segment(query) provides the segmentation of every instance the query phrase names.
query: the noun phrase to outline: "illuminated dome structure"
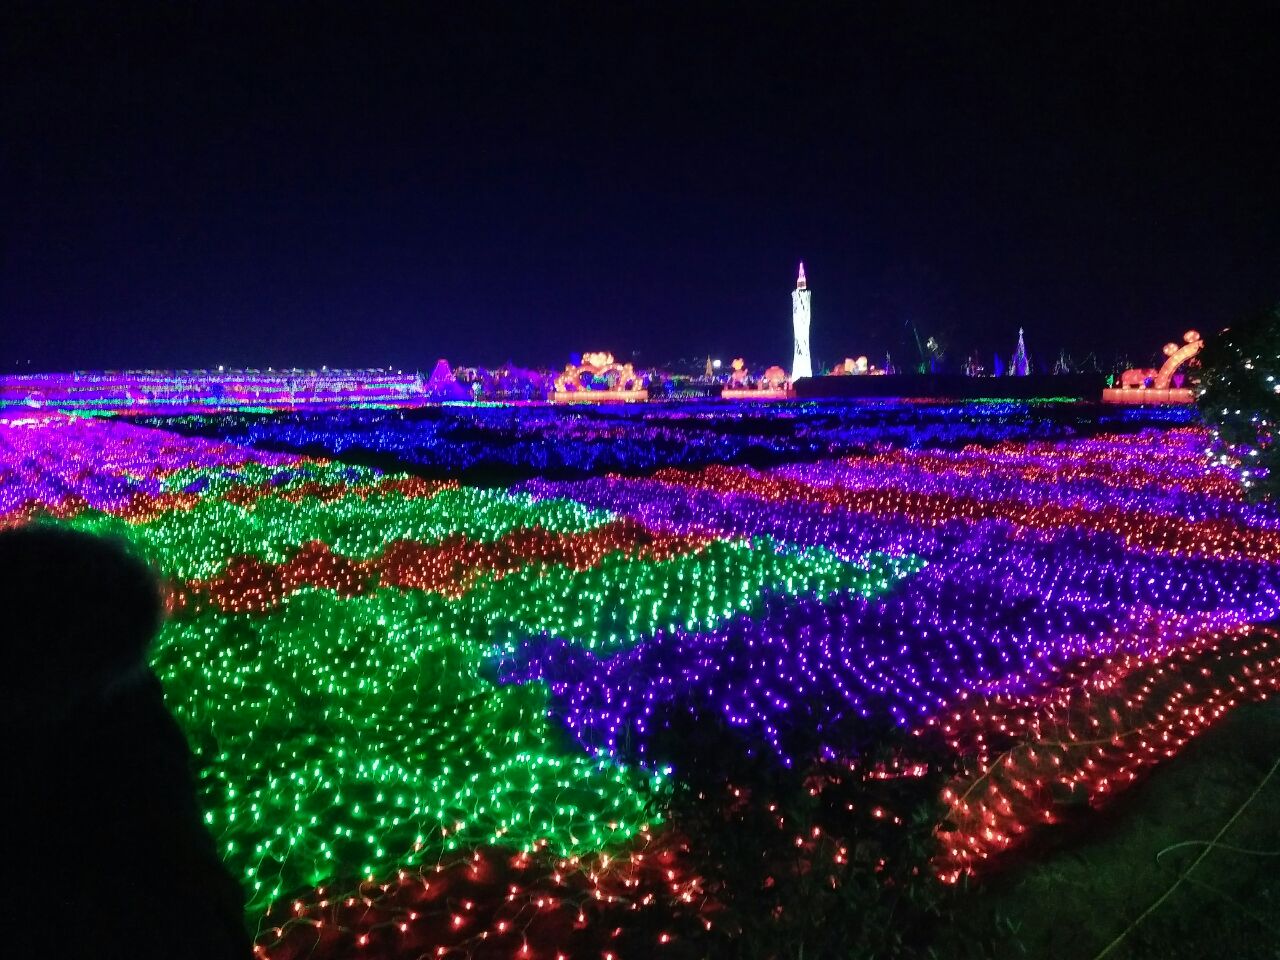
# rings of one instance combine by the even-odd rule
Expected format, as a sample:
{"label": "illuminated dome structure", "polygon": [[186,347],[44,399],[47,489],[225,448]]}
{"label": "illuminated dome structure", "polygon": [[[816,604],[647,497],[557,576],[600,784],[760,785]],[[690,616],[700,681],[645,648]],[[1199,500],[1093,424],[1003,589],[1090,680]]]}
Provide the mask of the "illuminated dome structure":
{"label": "illuminated dome structure", "polygon": [[547,398],[553,403],[632,402],[648,400],[648,392],[641,377],[637,375],[631,364],[619,364],[609,352],[591,352],[582,354],[580,365],[567,364],[563,372],[555,378],[554,388]]}
{"label": "illuminated dome structure", "polygon": [[[1180,385],[1181,377],[1178,373],[1179,368],[1198,354],[1204,345],[1198,331],[1190,330],[1184,334],[1182,345],[1171,342],[1164,345],[1162,351],[1166,358],[1159,370],[1152,368],[1132,368],[1121,374],[1119,387],[1106,388],[1103,392],[1103,401],[1109,403],[1138,404],[1189,404],[1195,401],[1193,390]],[[1175,385],[1175,376],[1179,382]]]}

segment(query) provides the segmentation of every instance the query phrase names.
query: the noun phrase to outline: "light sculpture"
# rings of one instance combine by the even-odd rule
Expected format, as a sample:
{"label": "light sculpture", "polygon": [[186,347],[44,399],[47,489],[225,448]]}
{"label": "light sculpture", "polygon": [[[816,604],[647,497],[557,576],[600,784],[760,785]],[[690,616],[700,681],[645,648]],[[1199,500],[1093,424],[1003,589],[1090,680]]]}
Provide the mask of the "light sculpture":
{"label": "light sculpture", "polygon": [[1008,369],[1009,374],[1013,376],[1029,376],[1030,368],[1029,360],[1024,341],[1024,330],[1019,328],[1018,341]]}
{"label": "light sculpture", "polygon": [[733,361],[733,372],[728,383],[722,390],[720,395],[722,399],[738,400],[786,400],[794,396],[787,382],[785,372],[779,367],[774,366],[766,369],[757,382],[749,383],[744,359],[738,358]]}
{"label": "light sculpture", "polygon": [[553,403],[609,402],[635,402],[649,399],[642,378],[637,375],[632,365],[617,363],[612,354],[607,352],[591,352],[583,354],[579,365],[567,364],[562,373],[555,378],[553,390],[547,398]]}
{"label": "light sculpture", "polygon": [[1173,386],[1173,379],[1178,370],[1191,359],[1198,355],[1204,344],[1199,333],[1193,329],[1184,333],[1182,345],[1171,342],[1164,345],[1162,351],[1166,359],[1159,370],[1134,368],[1121,373],[1119,388],[1106,388],[1103,392],[1103,401],[1108,403],[1131,404],[1193,404],[1195,399],[1194,392],[1189,388]]}

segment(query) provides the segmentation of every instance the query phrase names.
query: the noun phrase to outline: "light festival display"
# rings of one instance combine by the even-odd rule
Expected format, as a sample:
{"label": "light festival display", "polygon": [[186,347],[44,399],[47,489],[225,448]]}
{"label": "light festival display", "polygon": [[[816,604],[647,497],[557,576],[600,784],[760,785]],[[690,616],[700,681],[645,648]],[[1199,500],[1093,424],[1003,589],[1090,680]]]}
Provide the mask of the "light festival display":
{"label": "light festival display", "polygon": [[731,462],[759,466],[873,452],[880,447],[951,447],[971,443],[1068,438],[1105,430],[1128,433],[1146,427],[1193,423],[1196,412],[1186,408],[1118,407],[1060,401],[979,401],[964,403],[906,400],[867,400],[856,403],[795,401],[749,405],[707,402],[524,407],[458,405],[410,411],[357,409],[317,413],[202,415],[144,418],[136,422],[188,434],[216,438],[261,449],[323,455],[434,477],[504,483],[527,477],[580,477],[608,472],[647,473],[665,466],[692,467]]}
{"label": "light festival display", "polygon": [[618,363],[610,352],[588,352],[581,355],[580,364],[568,363],[561,374],[555,377],[552,390],[546,398],[553,403],[637,402],[647,400],[648,394],[642,377],[637,374],[632,364]]}
{"label": "light festival display", "polygon": [[[837,453],[811,462],[734,465],[640,459],[647,440],[698,435],[711,421],[694,406],[618,417],[555,409],[526,423],[474,414],[487,431],[460,455],[496,464],[526,430],[545,443],[580,444],[587,476],[552,479],[537,461],[518,484],[483,488],[285,451],[319,446],[340,456],[352,441],[380,435],[399,463],[446,462],[450,422],[333,413],[326,445],[322,416],[197,423],[243,443],[108,420],[33,415],[0,422],[0,523],[51,522],[127,539],[164,577],[171,610],[151,659],[200,765],[201,806],[226,862],[244,885],[260,956],[645,956],[717,923],[716,897],[698,873],[698,840],[669,818],[666,800],[682,775],[663,755],[664,732],[688,719],[728,727],[742,755],[794,768],[816,763],[868,778],[844,735],[860,723],[940,736],[958,763],[940,798],[934,871],[940,883],[994,868],[1005,854],[1085,805],[1103,804],[1239,704],[1280,690],[1280,639],[1267,624],[1280,614],[1280,513],[1247,501],[1229,469],[1206,461],[1207,432],[1172,414],[1113,408],[1088,432],[1070,410],[898,404],[786,409],[794,428],[772,434],[783,456],[803,442],[830,444]],[[739,429],[713,433],[702,455],[743,455],[730,439],[766,435],[763,420],[717,410]],[[798,849],[838,870],[848,855],[837,838],[796,837]],[[906,813],[879,805],[858,814],[890,830]],[[654,467],[645,475],[602,474],[618,460]]]}
{"label": "light festival display", "polygon": [[326,409],[350,405],[415,406],[430,400],[450,399],[434,376],[426,381],[418,374],[385,369],[259,370],[219,370],[88,371],[0,376],[0,410],[58,410],[66,412],[122,412],[269,409]]}
{"label": "light festival display", "polygon": [[1120,377],[1120,387],[1108,387],[1103,390],[1103,401],[1107,403],[1194,403],[1196,392],[1189,386],[1182,386],[1185,375],[1178,372],[1204,348],[1204,342],[1197,330],[1189,330],[1184,333],[1182,345],[1171,342],[1164,345],[1162,351],[1166,359],[1159,370],[1151,368],[1133,368],[1125,370]]}

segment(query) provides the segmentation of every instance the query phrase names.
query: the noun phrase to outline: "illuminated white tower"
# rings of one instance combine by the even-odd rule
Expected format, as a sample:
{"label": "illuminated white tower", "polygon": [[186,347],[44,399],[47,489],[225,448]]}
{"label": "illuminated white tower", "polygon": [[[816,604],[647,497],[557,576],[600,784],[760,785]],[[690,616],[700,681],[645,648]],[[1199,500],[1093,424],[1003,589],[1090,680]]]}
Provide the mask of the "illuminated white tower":
{"label": "illuminated white tower", "polygon": [[796,288],[792,294],[794,347],[791,377],[793,382],[799,378],[812,376],[812,369],[809,339],[811,316],[811,293],[807,288],[804,265],[800,262]]}

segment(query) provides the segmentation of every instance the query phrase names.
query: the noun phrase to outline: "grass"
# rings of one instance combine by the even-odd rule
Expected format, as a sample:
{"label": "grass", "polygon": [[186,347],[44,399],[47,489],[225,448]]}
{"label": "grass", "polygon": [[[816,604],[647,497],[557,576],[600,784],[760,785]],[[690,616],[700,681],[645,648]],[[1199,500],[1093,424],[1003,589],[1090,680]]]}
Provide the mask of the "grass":
{"label": "grass", "polygon": [[[1054,835],[1049,844],[1027,852],[1027,859],[974,890],[956,932],[968,949],[940,950],[941,956],[974,952],[1000,960],[1029,957],[1039,960],[1093,960],[1105,951],[1105,960],[1230,958],[1234,960],[1280,959],[1280,769],[1280,701],[1243,705],[1108,809]],[[1205,847],[1221,831],[1222,835],[1210,850]]]}

